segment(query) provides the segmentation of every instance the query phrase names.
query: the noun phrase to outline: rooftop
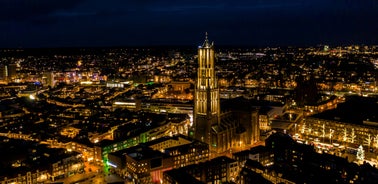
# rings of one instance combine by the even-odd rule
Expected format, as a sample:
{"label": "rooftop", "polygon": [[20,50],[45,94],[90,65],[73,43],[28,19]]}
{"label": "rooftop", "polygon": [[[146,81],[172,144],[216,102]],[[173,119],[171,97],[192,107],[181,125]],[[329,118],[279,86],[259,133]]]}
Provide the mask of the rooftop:
{"label": "rooftop", "polygon": [[378,97],[365,97],[355,96],[347,97],[346,102],[339,104],[336,109],[329,110],[318,114],[312,115],[312,117],[323,119],[332,120],[337,120],[343,122],[355,124],[362,124],[364,120],[374,121],[378,121]]}
{"label": "rooftop", "polygon": [[169,156],[161,152],[145,146],[146,145],[138,145],[133,147],[132,147],[125,150],[125,152],[127,155],[135,160],[139,161],[142,160],[158,158],[164,157],[168,157]]}
{"label": "rooftop", "polygon": [[11,139],[0,137],[0,157],[5,159],[0,159],[0,177],[12,177],[17,175],[15,174],[23,174],[30,171],[34,171],[37,167],[41,171],[50,168],[51,164],[55,163],[66,158],[77,155],[79,154],[75,152],[68,152],[64,149],[48,148],[47,145],[42,145],[36,142],[28,141],[21,140]]}

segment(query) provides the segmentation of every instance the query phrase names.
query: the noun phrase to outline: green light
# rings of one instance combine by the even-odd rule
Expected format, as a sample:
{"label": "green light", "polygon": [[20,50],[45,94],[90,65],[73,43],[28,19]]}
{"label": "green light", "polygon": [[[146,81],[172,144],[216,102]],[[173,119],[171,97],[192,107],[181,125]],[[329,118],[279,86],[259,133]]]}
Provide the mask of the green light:
{"label": "green light", "polygon": [[142,133],[141,135],[140,133],[140,142],[143,143],[147,142],[147,137],[146,133]]}
{"label": "green light", "polygon": [[105,174],[108,174],[110,166],[108,164],[108,155],[106,154],[107,155],[103,155],[103,161],[104,165],[103,169]]}

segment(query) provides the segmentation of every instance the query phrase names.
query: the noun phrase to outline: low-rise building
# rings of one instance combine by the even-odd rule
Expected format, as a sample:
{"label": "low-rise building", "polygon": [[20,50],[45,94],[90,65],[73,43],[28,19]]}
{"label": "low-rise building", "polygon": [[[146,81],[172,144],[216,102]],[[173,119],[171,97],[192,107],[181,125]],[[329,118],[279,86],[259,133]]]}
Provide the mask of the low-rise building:
{"label": "low-rise building", "polygon": [[163,183],[178,183],[178,179],[173,175],[178,172],[183,173],[188,173],[186,174],[181,174],[189,178],[188,174],[194,177],[198,181],[205,183],[220,183],[235,182],[240,171],[238,163],[236,160],[223,156],[221,156],[208,161],[190,165],[170,171],[164,173],[164,178]]}
{"label": "low-rise building", "polygon": [[40,144],[32,141],[19,140],[4,138],[0,138],[0,155],[5,156],[7,159],[0,161],[0,184],[13,183],[24,183],[29,184],[40,183],[44,183],[61,179],[80,173],[84,173],[84,167],[82,155],[77,152],[67,152],[66,149],[54,148],[49,148],[45,145]]}
{"label": "low-rise building", "polygon": [[191,143],[177,146],[168,148],[163,151],[168,154],[172,157],[173,157],[174,162],[174,166],[172,167],[177,168],[182,167],[193,164],[197,164],[208,160],[210,155],[209,154],[209,145],[205,143],[196,140]]}
{"label": "low-rise building", "polygon": [[125,154],[126,158],[126,168],[129,174],[139,183],[157,183],[163,181],[163,171],[172,169],[173,165],[173,158],[166,154],[156,150],[154,150],[148,147],[142,145],[127,149]]}
{"label": "low-rise building", "polygon": [[[177,135],[170,137],[164,137],[140,144],[137,146],[108,154],[108,159],[107,163],[113,171],[123,176],[130,176],[140,182],[160,182],[163,176],[161,171],[169,170],[173,168],[177,168],[206,161],[209,159],[209,145],[182,135]],[[154,166],[154,162],[160,162],[158,158],[162,158],[162,166]],[[155,161],[151,160],[155,159]]]}

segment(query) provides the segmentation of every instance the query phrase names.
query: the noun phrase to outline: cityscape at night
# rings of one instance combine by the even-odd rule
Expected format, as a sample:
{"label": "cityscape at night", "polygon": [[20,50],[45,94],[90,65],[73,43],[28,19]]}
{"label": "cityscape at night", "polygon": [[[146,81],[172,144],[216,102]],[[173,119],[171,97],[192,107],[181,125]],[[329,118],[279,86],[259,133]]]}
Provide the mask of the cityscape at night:
{"label": "cityscape at night", "polygon": [[242,1],[228,2],[223,0],[209,1],[122,1],[72,0],[51,2],[46,0],[16,1],[0,1],[0,117],[0,184],[51,184],[162,183],[166,184],[207,183],[218,184],[283,183],[287,184],[314,183],[352,183],[363,184],[378,183],[378,26],[378,2],[372,0],[363,2],[322,0],[315,1],[289,0],[284,2],[276,0],[246,2]]}

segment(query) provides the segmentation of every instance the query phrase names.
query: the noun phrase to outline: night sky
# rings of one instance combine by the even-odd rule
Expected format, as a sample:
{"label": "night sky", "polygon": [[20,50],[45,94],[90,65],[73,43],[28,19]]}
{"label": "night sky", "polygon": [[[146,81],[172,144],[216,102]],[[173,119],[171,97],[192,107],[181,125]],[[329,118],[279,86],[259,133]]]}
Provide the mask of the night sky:
{"label": "night sky", "polygon": [[332,46],[356,44],[378,44],[378,0],[232,0],[107,0],[0,0],[0,47],[24,48],[33,47],[81,47],[124,46],[184,45],[198,45],[203,41],[205,32],[209,32],[209,37],[217,45],[248,46],[311,46],[319,44],[328,44]]}

